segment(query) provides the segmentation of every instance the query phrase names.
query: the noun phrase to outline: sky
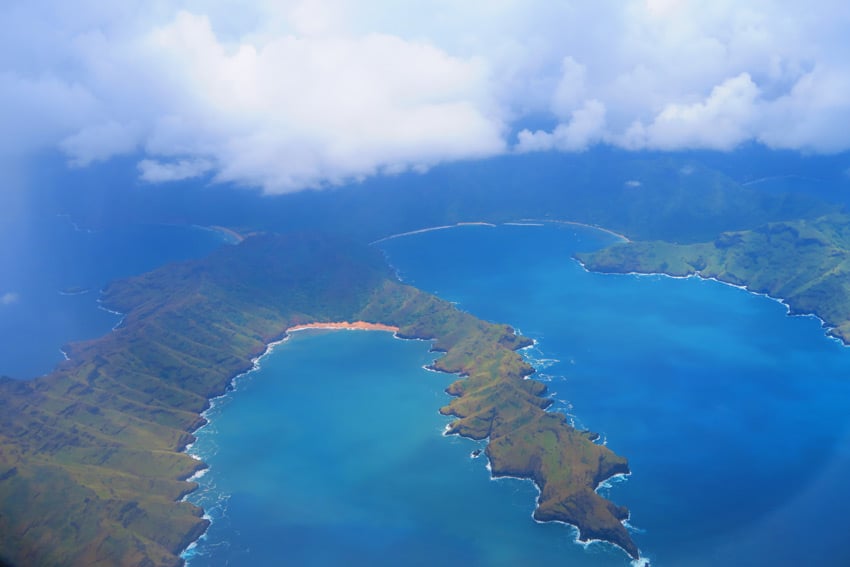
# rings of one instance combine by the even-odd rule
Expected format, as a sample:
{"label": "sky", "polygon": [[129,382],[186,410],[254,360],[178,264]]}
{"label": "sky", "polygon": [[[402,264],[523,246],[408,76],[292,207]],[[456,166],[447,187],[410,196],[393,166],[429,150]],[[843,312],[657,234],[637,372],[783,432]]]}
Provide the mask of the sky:
{"label": "sky", "polygon": [[[631,150],[733,149],[748,142],[809,153],[834,153],[850,150],[850,4],[842,1],[718,0],[700,2],[683,0],[554,1],[550,0],[441,0],[398,2],[383,0],[305,0],[301,1],[163,0],[6,0],[0,6],[0,138],[0,163],[14,163],[45,150],[59,150],[70,167],[90,167],[119,156],[137,156],[137,176],[144,183],[160,184],[201,177],[278,193],[343,184],[373,176],[425,170],[439,163],[534,151],[580,152],[599,143]],[[552,125],[543,129],[525,129],[530,123]]]}

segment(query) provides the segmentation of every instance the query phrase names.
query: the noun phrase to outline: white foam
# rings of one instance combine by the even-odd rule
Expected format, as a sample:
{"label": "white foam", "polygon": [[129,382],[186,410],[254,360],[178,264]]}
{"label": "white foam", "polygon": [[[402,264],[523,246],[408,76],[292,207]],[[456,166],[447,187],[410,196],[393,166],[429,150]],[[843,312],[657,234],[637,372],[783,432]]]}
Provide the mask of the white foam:
{"label": "white foam", "polygon": [[[190,482],[196,481],[206,475],[210,468],[206,467],[197,471],[186,480]],[[200,461],[200,458],[194,455],[189,455],[194,459]]]}
{"label": "white foam", "polygon": [[520,221],[525,222],[566,225],[575,226],[600,231],[611,235],[625,242],[632,242],[629,238],[623,234],[597,225],[590,224],[574,221],[555,219],[520,219]]}
{"label": "white foam", "polygon": [[401,237],[430,232],[439,230],[443,230],[453,228],[458,225],[440,225],[442,226],[437,226],[420,229],[396,234],[391,235],[374,241],[369,244],[372,245],[380,243],[389,240]]}
{"label": "white foam", "polygon": [[96,301],[98,309],[99,309],[108,313],[119,316],[120,318],[116,324],[112,327],[112,331],[114,331],[121,327],[126,317],[126,314],[113,310],[104,307],[100,298]]}
{"label": "white foam", "polygon": [[373,245],[393,239],[408,236],[435,231],[467,226],[480,226],[492,228],[497,228],[496,224],[491,223],[484,221],[469,221],[467,222],[460,222],[449,225],[442,225],[404,232],[384,237],[371,242],[370,245]]}

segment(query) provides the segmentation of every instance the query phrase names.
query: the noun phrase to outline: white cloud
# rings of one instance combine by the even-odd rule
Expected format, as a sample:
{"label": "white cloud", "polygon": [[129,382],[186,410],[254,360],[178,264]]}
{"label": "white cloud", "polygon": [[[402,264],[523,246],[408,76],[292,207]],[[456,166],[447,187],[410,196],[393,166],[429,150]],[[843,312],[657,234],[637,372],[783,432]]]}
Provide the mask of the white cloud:
{"label": "white cloud", "polygon": [[798,79],[789,92],[767,105],[762,129],[758,132],[758,139],[771,147],[791,149],[804,149],[813,151],[834,152],[850,148],[850,129],[837,126],[850,124],[850,68],[839,68],[823,65],[815,68]]}
{"label": "white cloud", "polygon": [[138,167],[141,179],[151,183],[171,182],[200,177],[206,174],[212,170],[214,166],[211,161],[203,159],[186,159],[168,162],[146,159],[138,162]]}
{"label": "white cloud", "polygon": [[130,153],[135,150],[139,142],[139,132],[131,125],[126,125],[113,121],[86,126],[60,142],[60,147],[65,151],[74,166],[86,166],[93,162],[107,159],[118,154]]}
{"label": "white cloud", "polygon": [[19,155],[53,145],[70,133],[86,127],[87,123],[97,115],[97,101],[86,87],[77,83],[65,82],[48,73],[31,76],[0,70],[0,155]]}
{"label": "white cloud", "polygon": [[516,148],[518,152],[543,151],[553,149],[565,151],[583,151],[590,145],[602,139],[605,123],[605,106],[597,100],[589,100],[579,109],[572,112],[569,122],[560,124],[550,133],[538,130],[533,133],[526,129],[518,133],[518,143]]}
{"label": "white cloud", "polygon": [[705,148],[723,150],[732,149],[742,142],[752,137],[752,128],[759,112],[756,106],[759,90],[746,72],[717,85],[705,100],[689,104],[670,104],[661,110],[650,125],[645,127],[638,121],[628,129],[620,143],[626,147],[638,149],[647,148],[669,150],[688,148]]}
{"label": "white cloud", "polygon": [[20,295],[15,292],[6,292],[0,296],[0,305],[7,306],[16,303],[20,300]]}
{"label": "white cloud", "polygon": [[586,90],[585,81],[586,70],[584,66],[575,61],[572,57],[568,56],[563,59],[561,66],[561,76],[552,97],[552,109],[555,114],[560,117],[567,117],[577,108],[584,99]]}
{"label": "white cloud", "polygon": [[[209,173],[217,180],[260,186],[274,192],[321,186],[378,174],[425,169],[440,162],[489,156],[514,149],[578,151],[598,142],[634,149],[729,148],[750,140],[774,147],[829,152],[850,149],[850,45],[846,40],[850,9],[836,0],[823,0],[816,8],[788,0],[689,2],[682,0],[565,1],[533,0],[434,0],[420,5],[379,0],[260,0],[238,3],[231,0],[128,0],[118,5],[100,0],[16,2],[0,5],[0,157],[60,147],[79,166],[141,150],[140,174],[150,181]],[[515,141],[506,137],[526,116],[544,114],[559,122],[551,131],[522,132]]]}
{"label": "white cloud", "polygon": [[146,41],[153,60],[168,62],[161,67],[176,90],[169,115],[157,119],[147,140],[147,152],[157,156],[189,155],[208,156],[218,163],[217,180],[260,185],[269,191],[279,192],[361,178],[383,170],[430,165],[446,160],[487,156],[504,151],[501,117],[489,108],[487,91],[488,69],[483,59],[452,57],[429,44],[407,41],[390,35],[372,34],[355,38],[302,38],[291,36],[275,38],[262,45],[223,45],[214,34],[207,19],[182,12],[172,23],[153,32]]}

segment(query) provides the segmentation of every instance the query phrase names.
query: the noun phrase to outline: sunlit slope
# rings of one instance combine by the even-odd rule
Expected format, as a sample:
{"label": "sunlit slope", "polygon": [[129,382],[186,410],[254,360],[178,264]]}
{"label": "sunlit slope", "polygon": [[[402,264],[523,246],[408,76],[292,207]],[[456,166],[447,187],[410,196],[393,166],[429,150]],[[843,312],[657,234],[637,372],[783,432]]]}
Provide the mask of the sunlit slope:
{"label": "sunlit slope", "polygon": [[628,463],[605,446],[594,443],[597,435],[571,427],[563,414],[544,411],[551,403],[543,383],[526,378],[535,371],[514,350],[532,344],[529,340],[515,335],[510,327],[490,324],[455,309],[448,303],[414,289],[388,282],[384,291],[378,294],[379,299],[362,312],[364,318],[400,326],[400,336],[434,339],[434,350],[446,353],[431,366],[437,370],[460,374],[462,378],[450,385],[446,392],[456,397],[440,412],[458,418],[450,424],[448,432],[476,439],[488,439],[487,453],[494,476],[511,476],[533,479],[541,491],[534,517],[540,520],[558,520],[579,526],[581,540],[600,539],[617,544],[634,557],[639,557],[638,549],[621,521],[628,519],[628,510],[604,499],[594,491],[598,484],[614,475],[629,472]]}
{"label": "sunlit slope", "polygon": [[508,326],[486,323],[437,298],[394,281],[378,250],[320,237],[262,235],[218,251],[206,259],[175,264],[109,286],[102,299],[107,307],[127,314],[118,329],[100,339],[70,345],[70,359],[50,375],[28,382],[0,381],[0,557],[22,565],[178,565],[180,551],[207,528],[200,509],[179,499],[197,486],[186,479],[205,465],[182,453],[211,398],[225,392],[231,377],[251,367],[251,360],[290,326],[312,322],[366,320],[400,327],[402,336],[431,339],[445,355],[434,363],[436,369],[467,374],[448,389],[456,397],[442,412],[457,416],[451,431],[477,438],[490,437],[488,449],[495,473],[533,478],[542,489],[537,518],[564,520],[578,525],[584,537],[607,539],[636,557],[638,551],[621,522],[628,512],[599,497],[593,490],[604,478],[628,470],[626,461],[567,424],[561,414],[546,413],[545,385],[526,378],[532,371],[515,351],[530,341],[516,336]]}
{"label": "sunlit slope", "polygon": [[664,273],[676,276],[697,275],[743,286],[752,291],[783,299],[793,313],[814,314],[824,320],[831,334],[850,343],[850,216],[835,214],[808,220],[768,223],[751,230],[726,232],[709,242],[681,245],[660,241],[624,243],[593,253],[578,255],[589,269],[604,272]]}

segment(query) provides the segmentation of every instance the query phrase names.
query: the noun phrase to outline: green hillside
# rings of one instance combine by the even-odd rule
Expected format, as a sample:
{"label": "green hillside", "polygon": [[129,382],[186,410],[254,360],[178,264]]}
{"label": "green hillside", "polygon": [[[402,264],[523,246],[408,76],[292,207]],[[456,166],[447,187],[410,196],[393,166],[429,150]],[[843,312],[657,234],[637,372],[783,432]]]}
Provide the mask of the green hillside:
{"label": "green hillside", "polygon": [[832,335],[850,344],[850,216],[835,214],[812,219],[769,223],[750,230],[723,233],[712,241],[683,245],[660,241],[623,243],[594,253],[580,254],[579,259],[591,270],[616,273],[663,273],[675,276],[696,275],[746,287],[751,291],[782,299],[794,314],[815,314],[824,321]]}
{"label": "green hillside", "polygon": [[433,364],[436,369],[464,375],[448,389],[455,397],[441,412],[456,417],[450,431],[477,439],[490,438],[487,450],[494,474],[531,478],[542,488],[536,518],[571,522],[579,527],[582,537],[610,540],[636,558],[638,551],[621,522],[628,512],[593,492],[599,481],[628,470],[627,462],[593,441],[594,435],[568,426],[563,415],[546,412],[545,385],[527,378],[533,371],[515,350],[530,343],[506,326],[484,322],[444,301],[395,281],[377,249],[308,235],[261,235],[219,250],[206,259],[168,265],[147,274],[111,284],[102,296],[105,306],[127,314],[119,327],[105,337],[68,346],[69,359],[48,376],[25,382],[0,380],[0,557],[19,565],[179,565],[179,553],[207,528],[200,509],[180,499],[197,486],[186,479],[205,465],[183,453],[212,398],[225,392],[232,378],[252,367],[252,360],[290,327],[304,323],[361,320],[398,326],[401,336],[434,340],[434,349],[446,353]]}

